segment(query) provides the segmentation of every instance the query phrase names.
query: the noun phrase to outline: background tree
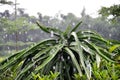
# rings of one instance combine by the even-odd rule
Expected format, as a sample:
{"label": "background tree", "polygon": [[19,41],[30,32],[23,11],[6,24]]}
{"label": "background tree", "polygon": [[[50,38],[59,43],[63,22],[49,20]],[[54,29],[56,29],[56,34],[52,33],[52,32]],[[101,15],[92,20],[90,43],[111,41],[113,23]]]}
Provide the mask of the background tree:
{"label": "background tree", "polygon": [[2,0],[0,0],[1,5],[2,4],[6,4],[11,5],[14,3],[12,1]]}
{"label": "background tree", "polygon": [[108,7],[103,7],[99,10],[99,14],[103,15],[101,16],[105,16],[108,17],[106,18],[111,17],[112,20],[116,20],[116,21],[120,22],[120,4],[116,5],[115,5]]}

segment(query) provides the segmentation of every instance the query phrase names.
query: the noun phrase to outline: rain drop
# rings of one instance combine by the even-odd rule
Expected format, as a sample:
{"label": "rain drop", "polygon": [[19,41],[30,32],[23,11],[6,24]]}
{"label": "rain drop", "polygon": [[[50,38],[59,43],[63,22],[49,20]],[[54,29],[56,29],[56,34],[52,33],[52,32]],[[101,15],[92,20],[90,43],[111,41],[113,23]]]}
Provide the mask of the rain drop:
{"label": "rain drop", "polygon": [[109,37],[113,36],[111,35],[113,34],[109,34]]}
{"label": "rain drop", "polygon": [[68,56],[67,58],[69,61],[70,57],[70,56]]}
{"label": "rain drop", "polygon": [[32,24],[31,20],[29,23]]}
{"label": "rain drop", "polygon": [[33,38],[30,38],[31,41],[33,41]]}
{"label": "rain drop", "polygon": [[81,33],[84,34],[83,30]]}
{"label": "rain drop", "polygon": [[10,48],[11,47],[7,47],[8,51]]}
{"label": "rain drop", "polygon": [[89,40],[92,38],[88,37],[88,41]]}
{"label": "rain drop", "polygon": [[65,66],[63,66],[63,69],[65,69]]}
{"label": "rain drop", "polygon": [[73,68],[73,71],[76,72],[76,68]]}
{"label": "rain drop", "polygon": [[73,21],[72,25],[75,26],[75,23]]}
{"label": "rain drop", "polygon": [[15,56],[14,59],[15,60],[16,60]]}
{"label": "rain drop", "polygon": [[25,31],[25,34],[27,34],[27,31]]}
{"label": "rain drop", "polygon": [[61,60],[64,61],[63,55],[62,57],[61,55]]}
{"label": "rain drop", "polygon": [[24,20],[23,24],[27,23],[26,22],[26,20]]}
{"label": "rain drop", "polygon": [[6,33],[5,37],[9,36],[7,35]]}
{"label": "rain drop", "polygon": [[89,23],[88,28],[91,28],[91,25]]}
{"label": "rain drop", "polygon": [[83,44],[85,43],[83,42],[82,42]]}
{"label": "rain drop", "polygon": [[55,32],[51,31],[51,37],[54,37],[54,33]]}
{"label": "rain drop", "polygon": [[22,34],[22,32],[19,32],[19,34]]}
{"label": "rain drop", "polygon": [[54,71],[55,70],[55,66],[53,66]]}
{"label": "rain drop", "polygon": [[3,31],[7,31],[7,29],[5,28],[3,28]]}
{"label": "rain drop", "polygon": [[34,62],[34,59],[32,57],[32,62]]}
{"label": "rain drop", "polygon": [[112,43],[113,42],[110,42],[110,46]]}
{"label": "rain drop", "polygon": [[12,73],[10,76],[13,77]]}
{"label": "rain drop", "polygon": [[39,31],[42,33],[43,33],[43,31]]}
{"label": "rain drop", "polygon": [[28,61],[30,61],[30,58],[28,58]]}
{"label": "rain drop", "polygon": [[27,72],[30,73],[30,71]]}
{"label": "rain drop", "polygon": [[15,33],[12,33],[12,35],[15,35]]}

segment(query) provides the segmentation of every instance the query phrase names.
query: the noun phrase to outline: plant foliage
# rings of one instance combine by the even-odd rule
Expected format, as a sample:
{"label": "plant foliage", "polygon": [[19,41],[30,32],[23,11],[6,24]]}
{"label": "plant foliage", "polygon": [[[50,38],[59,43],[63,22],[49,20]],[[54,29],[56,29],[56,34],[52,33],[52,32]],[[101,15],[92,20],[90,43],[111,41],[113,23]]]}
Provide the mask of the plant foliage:
{"label": "plant foliage", "polygon": [[[99,68],[100,61],[100,57],[112,62],[118,63],[114,58],[114,56],[112,52],[109,52],[109,50],[110,46],[114,45],[115,42],[113,43],[105,39],[97,33],[93,31],[87,30],[77,30],[80,25],[83,22],[78,23],[73,29],[69,26],[67,27],[65,31],[61,31],[61,30],[49,27],[42,26],[38,21],[37,24],[40,28],[40,29],[49,34],[54,35],[52,38],[43,40],[36,44],[32,45],[32,46],[27,48],[12,55],[0,63],[0,74],[4,76],[4,73],[9,70],[14,71],[18,70],[17,71],[16,75],[15,80],[28,80],[32,79],[32,77],[33,73],[37,75],[39,73],[44,75],[49,74],[50,71],[54,72],[58,72],[60,73],[57,79],[60,80],[72,80],[74,75],[72,74],[78,73],[80,77],[84,75],[88,76],[87,77],[87,79],[91,79],[92,73],[92,68],[91,66],[93,62],[97,61],[98,66]],[[99,56],[99,60],[98,58]]]}

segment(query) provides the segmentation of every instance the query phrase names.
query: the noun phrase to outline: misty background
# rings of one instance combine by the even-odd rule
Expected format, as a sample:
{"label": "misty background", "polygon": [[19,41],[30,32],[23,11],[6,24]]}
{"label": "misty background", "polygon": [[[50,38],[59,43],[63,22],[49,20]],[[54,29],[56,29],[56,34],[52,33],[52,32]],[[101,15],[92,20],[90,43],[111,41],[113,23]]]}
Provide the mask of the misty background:
{"label": "misty background", "polygon": [[[0,8],[1,9],[0,14],[0,56],[7,56],[11,54],[11,53],[16,51],[16,47],[18,51],[19,50],[20,50],[27,47],[32,45],[40,41],[41,40],[51,37],[53,37],[49,34],[47,34],[40,30],[40,28],[36,25],[36,21],[38,21],[42,24],[48,27],[52,27],[62,29],[60,30],[65,30],[67,26],[71,26],[74,27],[78,22],[82,21],[82,24],[81,24],[79,29],[84,30],[92,30],[97,32],[101,34],[104,38],[109,39],[120,40],[120,18],[117,19],[117,23],[114,24],[105,17],[99,15],[96,17],[94,17],[90,14],[88,14],[86,7],[83,6],[80,10],[82,11],[79,11],[78,9],[79,15],[79,16],[74,13],[70,12],[65,14],[60,12],[61,11],[56,12],[54,16],[52,14],[52,16],[42,13],[39,10],[33,17],[30,13],[26,12],[26,8],[20,7],[22,6],[17,6],[16,11],[17,14],[15,16],[15,5],[7,5],[8,6],[10,7],[11,6],[12,9],[6,8],[8,9],[3,8],[5,9]],[[0,7],[4,7],[5,5],[0,5]],[[96,13],[98,13],[97,10]],[[34,4],[33,5],[34,7]]]}

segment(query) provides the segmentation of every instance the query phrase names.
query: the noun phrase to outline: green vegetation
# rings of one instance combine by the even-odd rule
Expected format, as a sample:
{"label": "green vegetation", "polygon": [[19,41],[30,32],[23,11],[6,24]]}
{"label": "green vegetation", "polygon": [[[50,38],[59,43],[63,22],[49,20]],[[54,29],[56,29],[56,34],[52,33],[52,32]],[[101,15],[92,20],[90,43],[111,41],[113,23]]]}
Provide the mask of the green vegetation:
{"label": "green vegetation", "polygon": [[[74,28],[71,28],[71,26],[68,26],[65,31],[62,31],[58,29],[49,27],[41,26],[41,25],[38,21],[37,24],[40,28],[42,30],[47,33],[51,34],[52,38],[43,40],[36,44],[31,46],[31,47],[25,49],[12,55],[0,63],[0,74],[4,76],[5,74],[8,75],[8,73],[8,71],[11,72],[9,71],[13,72],[9,74],[10,75],[15,72],[16,77],[13,79],[18,80],[28,80],[32,79],[32,77],[33,73],[37,75],[39,73],[43,75],[49,74],[50,71],[53,71],[53,73],[59,72],[60,73],[57,79],[64,80],[62,79],[67,80],[65,79],[72,80],[74,75],[74,74],[78,73],[80,77],[84,76],[85,74],[87,80],[88,78],[89,80],[93,77],[92,72],[92,66],[95,61],[97,65],[98,68],[100,65],[100,57],[102,57],[104,59],[113,63],[119,63],[118,60],[116,60],[115,56],[118,55],[118,52],[111,53],[118,47],[120,46],[118,46],[114,48],[113,46],[116,44],[118,44],[118,42],[114,41],[110,41],[105,39],[97,33],[93,31],[87,30],[80,30],[76,31],[82,22],[78,23]],[[17,69],[17,74],[16,72]],[[110,52],[109,50],[110,48]]]}
{"label": "green vegetation", "polygon": [[[119,24],[120,26],[119,20],[118,18],[117,24],[112,24],[103,17],[101,17],[93,18],[85,13],[85,9],[84,8],[81,14],[82,17],[76,17],[74,14],[70,13],[69,13],[66,15],[58,13],[56,16],[56,17],[47,16],[43,16],[40,12],[38,15],[38,17],[32,16],[28,16],[30,15],[24,12],[26,11],[22,8],[18,8],[17,11],[18,14],[16,15],[17,17],[16,21],[15,19],[14,12],[10,13],[10,11],[8,10],[3,11],[5,12],[0,12],[0,55],[3,56],[10,55],[8,54],[16,50],[16,45],[18,48],[18,50],[21,50],[29,46],[33,43],[40,42],[38,41],[48,38],[52,37],[50,35],[45,33],[36,26],[36,21],[40,21],[43,24],[48,27],[56,28],[62,30],[62,31],[65,30],[68,25],[72,27],[73,28],[81,19],[83,22],[79,28],[77,29],[84,30],[93,30],[97,32],[103,36],[105,38],[109,39],[120,40],[120,33],[119,28],[120,30]],[[14,25],[17,24],[17,26]],[[17,36],[17,40],[16,39]],[[16,44],[17,41],[17,45]]]}
{"label": "green vegetation", "polygon": [[109,7],[102,7],[100,11],[99,9],[99,14],[100,14],[105,17],[108,17],[112,16],[110,20],[115,21],[119,21],[120,17],[120,4],[116,5],[113,5]]}
{"label": "green vegetation", "polygon": [[[73,13],[69,13],[66,15],[58,13],[55,17],[48,16],[44,16],[40,13],[38,13],[38,17],[30,16],[28,15],[30,14],[25,13],[23,8],[16,8],[17,15],[16,13],[16,16],[14,12],[10,13],[9,9],[4,11],[5,12],[0,12],[0,80],[119,80],[120,78],[120,41],[119,43],[120,37],[120,5],[114,5],[108,8],[104,6],[99,12],[102,16],[96,17],[98,18],[93,18],[85,13],[85,7],[81,13],[81,17],[76,17]],[[9,5],[13,5],[14,3],[10,1],[2,0],[0,2],[1,6],[6,4]],[[111,21],[115,21],[114,20],[118,23],[117,24],[113,24],[108,20],[110,15],[112,15]],[[19,51],[16,52],[16,47]],[[82,20],[82,22],[78,21]],[[41,30],[38,29],[40,28]]]}
{"label": "green vegetation", "polygon": [[36,76],[33,72],[32,75],[33,76],[32,79],[35,80],[56,80],[59,74],[58,72],[54,73],[53,73],[51,70],[49,75],[41,75],[40,77],[40,74],[36,74]]}

